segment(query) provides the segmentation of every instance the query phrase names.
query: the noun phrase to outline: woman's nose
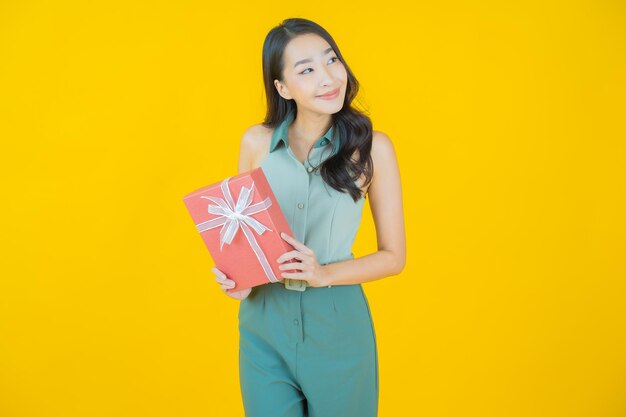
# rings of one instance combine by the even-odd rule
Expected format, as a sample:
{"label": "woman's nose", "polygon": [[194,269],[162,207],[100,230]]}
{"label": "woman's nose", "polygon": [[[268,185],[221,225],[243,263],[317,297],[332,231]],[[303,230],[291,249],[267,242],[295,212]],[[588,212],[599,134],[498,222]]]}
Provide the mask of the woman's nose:
{"label": "woman's nose", "polygon": [[333,79],[331,72],[326,68],[322,68],[324,69],[320,70],[321,85],[328,85],[332,83]]}

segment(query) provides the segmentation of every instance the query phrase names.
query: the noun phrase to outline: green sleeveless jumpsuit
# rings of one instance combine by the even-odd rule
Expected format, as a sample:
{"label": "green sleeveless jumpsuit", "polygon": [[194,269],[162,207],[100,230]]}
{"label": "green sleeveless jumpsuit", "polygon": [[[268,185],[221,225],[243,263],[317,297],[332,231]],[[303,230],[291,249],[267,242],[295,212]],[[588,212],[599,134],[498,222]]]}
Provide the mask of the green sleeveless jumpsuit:
{"label": "green sleeveless jumpsuit", "polygon": [[[308,286],[302,291],[288,289],[282,281],[254,287],[248,297],[240,302],[238,315],[239,327],[239,371],[241,392],[246,417],[377,417],[379,396],[378,363],[375,331],[368,302],[361,284],[314,287]],[[351,248],[360,223],[364,200],[363,196],[355,203],[349,194],[337,191],[324,182],[316,166],[338,148],[340,139],[331,128],[315,143],[308,160],[301,164],[288,146],[287,128],[296,116],[292,110],[273,132],[269,151],[262,161],[261,166],[296,239],[313,249],[320,265],[354,258]]]}

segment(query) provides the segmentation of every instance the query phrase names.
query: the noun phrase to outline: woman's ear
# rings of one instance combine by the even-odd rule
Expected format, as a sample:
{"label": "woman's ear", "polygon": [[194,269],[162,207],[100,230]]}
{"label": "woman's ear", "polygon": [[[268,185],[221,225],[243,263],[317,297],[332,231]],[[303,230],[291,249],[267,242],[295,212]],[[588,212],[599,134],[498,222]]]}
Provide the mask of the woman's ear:
{"label": "woman's ear", "polygon": [[274,80],[274,84],[278,92],[284,99],[289,100],[293,98],[290,95],[286,86],[278,80]]}

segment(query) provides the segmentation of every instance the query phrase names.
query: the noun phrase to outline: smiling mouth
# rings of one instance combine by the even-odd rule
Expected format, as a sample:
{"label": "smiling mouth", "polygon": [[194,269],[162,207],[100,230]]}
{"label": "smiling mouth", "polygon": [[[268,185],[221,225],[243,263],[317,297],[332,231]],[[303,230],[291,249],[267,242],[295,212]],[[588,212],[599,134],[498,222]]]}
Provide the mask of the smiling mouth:
{"label": "smiling mouth", "polygon": [[318,97],[325,98],[333,97],[338,94],[339,90],[339,88],[336,89],[330,92],[323,95],[319,95]]}

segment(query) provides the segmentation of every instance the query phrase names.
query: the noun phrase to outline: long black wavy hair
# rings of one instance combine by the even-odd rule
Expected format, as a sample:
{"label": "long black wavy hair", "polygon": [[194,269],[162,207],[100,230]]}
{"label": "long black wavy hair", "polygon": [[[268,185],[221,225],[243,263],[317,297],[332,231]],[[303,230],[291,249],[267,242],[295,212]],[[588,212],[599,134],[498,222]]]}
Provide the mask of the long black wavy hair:
{"label": "long black wavy hair", "polygon": [[[362,196],[361,191],[355,182],[363,174],[365,178],[364,184],[369,184],[373,175],[373,164],[371,156],[372,136],[372,124],[369,117],[351,105],[359,90],[359,83],[345,61],[337,45],[329,33],[315,22],[301,18],[288,18],[270,30],[264,41],[262,62],[264,83],[267,101],[267,111],[263,125],[268,128],[276,128],[291,110],[297,115],[297,107],[293,99],[287,100],[280,95],[273,84],[275,79],[282,81],[284,68],[283,55],[286,46],[290,40],[299,35],[312,33],[320,36],[327,41],[345,67],[347,74],[347,84],[344,103],[341,110],[332,115],[335,137],[339,139],[340,145],[336,153],[328,157],[318,168],[324,181],[337,191],[349,193],[356,203]],[[358,160],[353,160],[354,151],[358,151]]]}

